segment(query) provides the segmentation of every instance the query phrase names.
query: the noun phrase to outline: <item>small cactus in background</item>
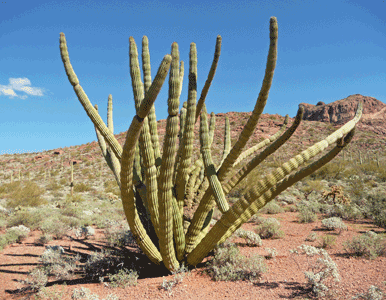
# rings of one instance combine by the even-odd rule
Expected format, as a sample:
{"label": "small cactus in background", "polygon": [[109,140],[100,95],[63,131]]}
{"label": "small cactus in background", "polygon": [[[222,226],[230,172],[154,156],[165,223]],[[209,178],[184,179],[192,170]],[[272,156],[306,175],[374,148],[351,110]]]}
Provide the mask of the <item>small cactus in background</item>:
{"label": "small cactus in background", "polygon": [[[60,52],[67,76],[78,98],[94,125],[102,153],[121,190],[122,204],[131,230],[138,244],[151,261],[157,264],[163,263],[169,271],[178,270],[182,262],[195,267],[208,253],[227,239],[259,210],[283,191],[295,183],[314,172],[335,157],[352,139],[355,127],[362,114],[362,102],[358,106],[355,118],[326,138],[287,161],[254,185],[235,203],[230,207],[225,196],[265,159],[272,154],[288,140],[300,124],[304,109],[300,107],[292,126],[286,130],[288,115],[280,130],[272,136],[263,140],[254,147],[242,152],[253,133],[267,101],[276,63],[278,30],[276,18],[272,17],[270,21],[270,43],[264,80],[254,110],[234,146],[230,147],[229,125],[225,126],[225,143],[221,163],[216,167],[213,162],[211,148],[214,126],[214,115],[208,128],[205,100],[216,70],[221,48],[221,36],[217,37],[214,59],[208,77],[197,103],[197,52],[195,43],[190,44],[188,98],[179,112],[184,66],[179,60],[178,44],[173,42],[171,53],[165,56],[153,81],[150,72],[150,59],[147,36],[142,39],[142,64],[144,83],[141,79],[137,48],[133,37],[129,39],[130,72],[134,96],[136,113],[128,130],[124,147],[119,144],[113,133],[112,112],[112,96],[109,94],[107,127],[99,115],[97,107],[92,105],[80,84],[70,62],[65,35],[60,33]],[[154,103],[170,69],[169,86],[168,115],[162,156],[159,145]],[[201,157],[193,161],[194,126],[200,116],[200,129]],[[321,158],[290,175],[301,166],[333,144],[337,145]],[[223,215],[210,230],[210,225],[215,204]],[[240,162],[253,154],[251,161],[240,169]],[[255,152],[264,146],[268,147],[256,156]]]}

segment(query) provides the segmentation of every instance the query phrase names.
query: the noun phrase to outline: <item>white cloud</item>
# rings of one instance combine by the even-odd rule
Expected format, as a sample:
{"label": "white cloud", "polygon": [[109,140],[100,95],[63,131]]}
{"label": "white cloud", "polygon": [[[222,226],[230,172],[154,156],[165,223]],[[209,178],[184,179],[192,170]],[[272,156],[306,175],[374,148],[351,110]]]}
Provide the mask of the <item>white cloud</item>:
{"label": "white cloud", "polygon": [[[5,95],[3,96],[7,96],[11,98],[17,97],[23,99],[27,99],[28,95],[37,96],[43,96],[43,90],[45,89],[35,87],[31,87],[31,83],[29,79],[27,78],[9,78],[9,84],[7,85],[0,85],[0,96]],[[20,95],[15,92],[16,91],[24,92],[25,94]]]}

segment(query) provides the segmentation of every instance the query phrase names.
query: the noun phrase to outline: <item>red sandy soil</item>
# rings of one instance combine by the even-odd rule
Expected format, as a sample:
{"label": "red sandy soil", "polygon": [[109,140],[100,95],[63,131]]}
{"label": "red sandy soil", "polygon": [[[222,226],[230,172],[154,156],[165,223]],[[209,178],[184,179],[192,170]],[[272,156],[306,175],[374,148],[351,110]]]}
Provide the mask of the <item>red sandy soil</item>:
{"label": "red sandy soil", "polygon": [[[84,287],[89,289],[101,299],[112,293],[122,299],[206,299],[214,297],[221,299],[306,299],[311,296],[307,293],[304,272],[315,258],[310,258],[304,255],[298,255],[290,254],[289,250],[304,244],[318,246],[320,242],[320,237],[328,233],[336,236],[336,245],[327,250],[332,259],[336,262],[340,276],[340,281],[334,289],[335,293],[333,299],[349,299],[356,294],[367,292],[370,285],[376,285],[385,291],[386,271],[386,257],[379,257],[373,260],[346,256],[342,243],[356,236],[369,230],[377,232],[384,232],[379,228],[374,226],[366,220],[358,221],[344,221],[348,226],[348,230],[340,233],[322,230],[321,221],[305,224],[297,223],[297,212],[288,212],[275,215],[263,215],[267,217],[276,217],[281,223],[281,227],[285,233],[285,237],[281,239],[264,239],[262,247],[248,247],[241,238],[234,240],[239,246],[241,253],[247,256],[256,253],[264,256],[268,254],[265,248],[275,248],[279,254],[273,259],[266,260],[269,270],[264,274],[259,282],[238,281],[234,282],[214,281],[207,275],[201,272],[204,268],[204,263],[193,270],[177,285],[172,289],[171,294],[160,287],[164,279],[173,280],[173,275],[164,276],[155,274],[139,278],[137,286],[122,288],[110,288],[99,282],[87,282],[83,279],[66,281],[66,286],[59,282],[53,286],[54,278],[50,279],[47,290],[52,293],[56,293],[56,297],[46,299],[70,299],[74,289]],[[17,289],[23,286],[20,281],[26,279],[28,271],[39,265],[39,256],[44,252],[45,247],[34,244],[34,240],[40,235],[40,231],[33,231],[26,240],[21,243],[7,246],[0,254],[0,299],[34,299],[33,294],[23,294],[17,293]],[[85,240],[71,240],[67,238],[60,240],[53,240],[47,245],[61,245],[69,253],[90,253],[89,245],[99,247],[103,242],[103,230],[97,229],[95,236]],[[311,232],[317,233],[319,240],[312,242],[304,241]],[[256,225],[252,223],[243,224],[243,229],[252,230]]]}

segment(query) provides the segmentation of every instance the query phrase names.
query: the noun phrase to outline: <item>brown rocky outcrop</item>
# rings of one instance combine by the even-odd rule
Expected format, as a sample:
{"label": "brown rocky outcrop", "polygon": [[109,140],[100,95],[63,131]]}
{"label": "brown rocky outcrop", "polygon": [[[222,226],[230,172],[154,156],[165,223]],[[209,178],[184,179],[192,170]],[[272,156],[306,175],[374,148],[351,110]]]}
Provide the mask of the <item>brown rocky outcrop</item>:
{"label": "brown rocky outcrop", "polygon": [[303,119],[310,121],[317,121],[333,123],[335,125],[346,123],[353,118],[359,102],[362,101],[363,105],[363,113],[361,122],[384,121],[386,117],[386,104],[372,97],[365,96],[358,94],[351,95],[346,98],[327,104],[320,102],[316,105],[301,103],[305,109]]}

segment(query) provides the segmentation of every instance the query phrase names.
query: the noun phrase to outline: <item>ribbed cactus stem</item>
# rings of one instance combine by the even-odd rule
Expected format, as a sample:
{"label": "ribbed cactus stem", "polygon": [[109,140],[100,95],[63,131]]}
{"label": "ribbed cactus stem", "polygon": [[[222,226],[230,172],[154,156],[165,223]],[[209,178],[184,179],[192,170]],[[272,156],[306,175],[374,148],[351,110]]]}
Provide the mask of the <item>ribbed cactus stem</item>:
{"label": "ribbed cactus stem", "polygon": [[219,59],[221,52],[221,45],[222,39],[220,35],[218,35],[216,40],[216,44],[214,56],[210,71],[209,72],[208,77],[206,81],[201,93],[200,98],[198,101],[196,110],[195,123],[196,123],[201,112],[201,110],[205,101],[208,91],[213,80],[217,67]]}
{"label": "ribbed cactus stem", "polygon": [[73,178],[73,161],[70,161],[71,169],[70,180],[71,196],[72,198],[73,194],[74,181]]}
{"label": "ribbed cactus stem", "polygon": [[224,213],[229,210],[229,206],[226,199],[220,182],[217,177],[216,170],[214,166],[210,150],[210,140],[208,131],[207,117],[207,113],[205,104],[202,109],[201,115],[200,130],[201,152],[202,154],[207,176],[211,187],[218,207],[221,212]]}

